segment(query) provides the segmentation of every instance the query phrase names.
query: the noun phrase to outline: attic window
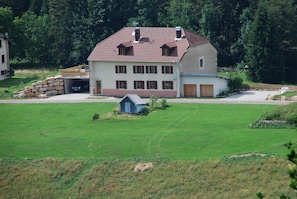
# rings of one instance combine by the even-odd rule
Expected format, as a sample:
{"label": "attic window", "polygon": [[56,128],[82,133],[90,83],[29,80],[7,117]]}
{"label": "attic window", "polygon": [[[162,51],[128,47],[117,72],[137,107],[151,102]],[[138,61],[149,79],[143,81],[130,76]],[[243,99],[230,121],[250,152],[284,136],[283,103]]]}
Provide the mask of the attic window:
{"label": "attic window", "polygon": [[169,56],[170,54],[170,49],[167,47],[163,47],[162,50],[162,55],[165,56]]}
{"label": "attic window", "polygon": [[121,55],[127,55],[128,52],[133,46],[131,42],[124,42],[126,43],[122,43],[116,47],[119,49],[118,54]]}
{"label": "attic window", "polygon": [[166,44],[165,44],[160,47],[161,49],[162,47],[162,56],[170,56],[172,52],[176,47],[176,46],[175,42],[171,42]]}

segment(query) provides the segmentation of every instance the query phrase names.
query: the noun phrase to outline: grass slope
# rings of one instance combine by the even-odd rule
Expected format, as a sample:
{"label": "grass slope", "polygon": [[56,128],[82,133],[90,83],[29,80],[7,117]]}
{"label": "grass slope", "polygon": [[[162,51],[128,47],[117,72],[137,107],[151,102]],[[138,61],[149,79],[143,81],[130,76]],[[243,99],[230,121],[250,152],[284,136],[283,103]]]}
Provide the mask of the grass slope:
{"label": "grass slope", "polygon": [[112,103],[86,104],[0,104],[0,119],[2,124],[0,138],[0,158],[12,157],[21,158],[43,158],[47,157],[70,158],[93,158],[131,160],[189,160],[194,161],[198,160],[215,159],[230,155],[253,152],[273,154],[285,156],[283,144],[289,141],[296,141],[296,131],[288,129],[249,129],[248,125],[259,118],[265,112],[276,107],[271,105],[220,105],[198,104],[172,104],[170,108],[151,113],[147,117],[121,118],[113,119],[108,117],[97,121],[92,121],[93,113],[99,113],[102,119],[104,114],[112,111],[116,104]]}
{"label": "grass slope", "polygon": [[0,160],[0,198],[42,198],[46,199],[59,198],[149,198],[195,198],[205,199],[256,198],[256,192],[262,192],[268,198],[279,198],[280,193],[284,193],[292,198],[296,197],[296,193],[289,188],[289,178],[286,171],[288,169],[287,162],[283,159],[270,158],[266,159],[249,158],[240,160],[213,160],[196,162],[188,161],[155,162],[155,166],[150,170],[140,173],[136,173],[132,172],[135,162],[131,161],[121,161],[117,160],[109,161],[100,161],[96,159],[82,160],[67,160],[51,158],[43,159],[7,160]]}

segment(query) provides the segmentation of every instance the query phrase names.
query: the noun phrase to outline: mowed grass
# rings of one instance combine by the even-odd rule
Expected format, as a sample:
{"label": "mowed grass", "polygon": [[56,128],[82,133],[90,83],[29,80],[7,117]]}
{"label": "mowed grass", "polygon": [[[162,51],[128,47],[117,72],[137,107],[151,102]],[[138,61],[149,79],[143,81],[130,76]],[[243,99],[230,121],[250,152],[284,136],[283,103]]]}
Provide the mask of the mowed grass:
{"label": "mowed grass", "polygon": [[[250,153],[254,152],[272,154],[284,157],[287,151],[283,145],[288,141],[297,141],[296,130],[288,129],[249,129],[249,124],[257,119],[268,110],[274,109],[276,105],[238,105],[216,104],[171,104],[167,110],[161,110],[151,113],[147,116],[125,117],[106,117],[117,104],[113,103],[71,103],[67,104],[0,104],[0,119],[1,123],[0,144],[0,158],[44,158],[48,157],[63,158],[94,158],[108,160],[126,160],[149,161],[165,160],[176,161],[195,161],[217,159],[236,154]],[[97,112],[100,116],[101,120],[93,121],[92,116]]]}
{"label": "mowed grass", "polygon": [[[296,129],[251,129],[247,126],[267,111],[277,107],[273,105],[237,105],[215,104],[171,104],[167,110],[160,110],[150,113],[147,117],[115,116],[111,115],[112,109],[118,104],[112,103],[88,103],[82,104],[70,103],[68,104],[0,104],[0,119],[2,127],[0,131],[0,198],[182,198],[217,198],[221,199],[240,198],[256,198],[256,192],[262,192],[268,198],[279,198],[280,194],[284,193],[292,198],[296,197],[296,193],[289,187],[290,180],[287,171],[289,162],[284,158],[289,151],[282,145],[288,141],[297,142]],[[154,165],[152,169],[139,173],[132,172],[134,165],[140,161],[152,161]],[[251,152],[274,154],[274,157],[261,157],[227,158],[227,156]],[[99,114],[101,119],[93,122],[92,117],[95,113]]]}

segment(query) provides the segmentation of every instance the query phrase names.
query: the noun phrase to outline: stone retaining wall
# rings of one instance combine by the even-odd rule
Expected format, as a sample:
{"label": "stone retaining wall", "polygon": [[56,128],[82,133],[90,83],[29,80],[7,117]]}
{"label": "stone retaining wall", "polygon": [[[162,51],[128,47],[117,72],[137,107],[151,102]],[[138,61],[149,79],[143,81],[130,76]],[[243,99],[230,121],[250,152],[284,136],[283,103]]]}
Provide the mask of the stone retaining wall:
{"label": "stone retaining wall", "polygon": [[49,96],[59,95],[64,94],[64,80],[62,76],[60,74],[59,76],[51,77],[50,77],[43,81],[39,81],[35,83],[34,83],[30,86],[26,86],[22,91],[18,91],[14,93],[13,92],[13,97],[18,98],[36,98],[34,97],[42,98],[46,98]]}

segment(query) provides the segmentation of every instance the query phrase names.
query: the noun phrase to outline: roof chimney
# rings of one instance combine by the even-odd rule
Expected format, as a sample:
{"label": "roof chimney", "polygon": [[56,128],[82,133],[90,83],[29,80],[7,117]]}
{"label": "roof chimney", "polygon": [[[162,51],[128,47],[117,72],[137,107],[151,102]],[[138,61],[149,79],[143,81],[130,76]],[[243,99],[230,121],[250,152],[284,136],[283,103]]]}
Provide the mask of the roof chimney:
{"label": "roof chimney", "polygon": [[139,41],[140,39],[140,30],[141,29],[137,28],[135,30],[135,41]]}
{"label": "roof chimney", "polygon": [[181,27],[179,26],[177,27],[176,28],[176,38],[179,39],[181,38]]}

